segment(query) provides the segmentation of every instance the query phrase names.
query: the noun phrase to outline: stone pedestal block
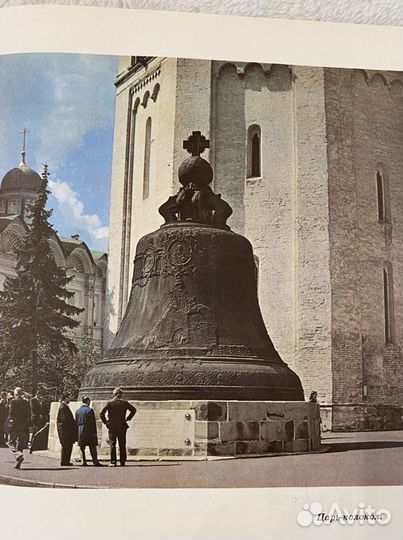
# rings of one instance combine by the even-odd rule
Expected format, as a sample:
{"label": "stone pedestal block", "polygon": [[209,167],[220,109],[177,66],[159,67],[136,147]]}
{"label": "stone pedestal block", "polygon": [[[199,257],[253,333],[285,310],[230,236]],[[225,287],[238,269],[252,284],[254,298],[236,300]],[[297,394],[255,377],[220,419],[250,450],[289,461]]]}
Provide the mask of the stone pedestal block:
{"label": "stone pedestal block", "polygon": [[[168,459],[172,457],[190,459],[206,459],[210,456],[225,456],[229,457],[287,452],[294,453],[319,450],[321,443],[319,405],[305,402],[237,401],[202,401],[130,401],[137,408],[137,413],[129,425],[127,436],[128,457]],[[94,401],[91,405],[96,413],[100,457],[105,459],[109,457],[109,450],[106,427],[101,423],[99,414],[107,401]],[[49,453],[53,455],[61,451],[57,434],[56,419],[59,403],[52,403],[49,438]],[[73,459],[80,459],[80,452],[76,444],[73,453]],[[81,404],[76,402],[69,404],[74,413]]]}

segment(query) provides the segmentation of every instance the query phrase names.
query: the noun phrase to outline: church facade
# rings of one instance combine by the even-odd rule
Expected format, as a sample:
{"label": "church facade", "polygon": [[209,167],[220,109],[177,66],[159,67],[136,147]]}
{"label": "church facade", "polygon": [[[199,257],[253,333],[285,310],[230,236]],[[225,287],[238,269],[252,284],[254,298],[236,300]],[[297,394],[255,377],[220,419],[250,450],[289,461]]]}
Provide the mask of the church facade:
{"label": "church facade", "polygon": [[259,300],[266,327],[280,355],[301,378],[307,399],[311,391],[318,391],[324,427],[336,430],[391,429],[402,427],[403,380],[402,344],[403,214],[403,73],[215,61],[148,57],[124,58],[116,84],[117,88],[110,224],[110,258],[108,280],[106,331],[109,339],[114,335],[128,303],[136,244],[143,235],[162,225],[156,208],[178,189],[177,168],[186,155],[182,142],[196,129],[210,140],[210,149],[203,154],[214,168],[213,191],[221,193],[235,211],[228,224],[251,241],[257,267]]}
{"label": "church facade", "polygon": [[[84,309],[78,316],[80,325],[73,331],[78,334],[93,339],[100,348],[103,342],[104,316],[107,264],[107,254],[102,252],[90,250],[86,243],[80,240],[79,235],[74,235],[70,238],[64,238],[54,234],[50,241],[51,250],[58,265],[67,269],[67,274],[73,278],[67,288],[75,295],[70,301],[76,306]],[[0,289],[2,289],[6,277],[15,275],[16,258],[14,252],[15,247],[23,238],[27,231],[27,208],[35,199],[38,190],[41,184],[41,178],[39,174],[27,166],[25,162],[25,150],[23,150],[21,163],[15,168],[6,173],[0,185]]]}

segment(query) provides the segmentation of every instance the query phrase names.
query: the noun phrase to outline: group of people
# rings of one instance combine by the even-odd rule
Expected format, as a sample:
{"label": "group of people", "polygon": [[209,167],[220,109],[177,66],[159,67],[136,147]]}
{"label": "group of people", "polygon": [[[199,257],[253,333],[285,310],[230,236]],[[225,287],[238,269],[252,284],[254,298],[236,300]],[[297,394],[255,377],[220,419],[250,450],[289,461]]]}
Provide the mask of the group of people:
{"label": "group of people", "polygon": [[[50,405],[45,399],[40,389],[32,399],[29,394],[23,392],[22,388],[17,387],[13,393],[2,391],[0,394],[0,447],[5,447],[14,448],[17,454],[19,467],[22,462],[19,452],[19,447],[27,448],[29,444],[31,449],[46,449],[47,445]],[[20,434],[16,439],[16,433]]]}
{"label": "group of people", "polygon": [[[8,446],[15,459],[15,468],[20,469],[24,459],[23,449],[28,448],[31,427],[32,434],[30,445],[30,450],[34,449],[34,441],[42,433],[46,433],[46,449],[49,423],[49,407],[42,394],[39,390],[35,397],[29,400],[21,388],[17,387],[14,391],[14,397],[10,400],[6,394],[0,403],[0,411],[4,419],[1,424],[4,428],[4,433],[0,432],[0,445]],[[82,465],[87,467],[86,449],[88,445],[94,467],[102,466],[98,458],[97,447],[98,443],[95,411],[90,407],[91,399],[87,396],[83,397],[82,404],[74,415],[69,406],[71,399],[69,394],[62,394],[61,403],[56,417],[57,430],[61,446],[61,466],[72,466],[71,458],[73,446],[77,441],[82,457]],[[136,413],[136,408],[123,398],[123,390],[117,387],[113,392],[113,399],[107,403],[100,413],[100,418],[108,430],[108,442],[110,446],[110,466],[117,466],[117,441],[119,445],[119,461],[121,466],[125,466],[127,458],[126,443],[127,422],[131,420]]]}

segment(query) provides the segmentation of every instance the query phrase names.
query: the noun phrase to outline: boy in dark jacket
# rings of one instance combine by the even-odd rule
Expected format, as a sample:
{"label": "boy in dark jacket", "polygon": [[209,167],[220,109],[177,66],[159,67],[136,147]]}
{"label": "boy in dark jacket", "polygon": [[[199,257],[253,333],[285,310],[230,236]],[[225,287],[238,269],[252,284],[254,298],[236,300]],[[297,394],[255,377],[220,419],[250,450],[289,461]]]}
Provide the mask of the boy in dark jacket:
{"label": "boy in dark jacket", "polygon": [[4,429],[5,427],[6,421],[8,417],[8,413],[9,409],[7,397],[7,392],[3,391],[0,394],[0,448],[3,447],[3,448],[7,447],[6,440],[6,434]]}
{"label": "boy in dark jacket", "polygon": [[96,422],[94,410],[90,406],[90,398],[85,396],[82,400],[83,404],[76,412],[76,420],[78,428],[78,444],[81,450],[82,456],[82,465],[87,467],[87,462],[85,454],[85,449],[87,445],[89,447],[94,466],[102,466],[97,457],[97,449],[96,447],[98,443],[97,436]]}

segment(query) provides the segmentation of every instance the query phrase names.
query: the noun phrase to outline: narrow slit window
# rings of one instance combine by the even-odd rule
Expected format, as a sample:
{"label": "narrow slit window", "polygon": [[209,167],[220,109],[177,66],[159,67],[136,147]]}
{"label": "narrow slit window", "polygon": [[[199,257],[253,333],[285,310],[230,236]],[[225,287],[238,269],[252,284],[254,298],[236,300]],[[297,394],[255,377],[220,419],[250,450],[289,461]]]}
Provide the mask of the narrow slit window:
{"label": "narrow slit window", "polygon": [[248,130],[247,153],[247,178],[256,178],[261,176],[261,131],[259,125],[251,125]]}
{"label": "narrow slit window", "polygon": [[378,213],[378,220],[381,221],[385,221],[385,202],[384,181],[383,176],[381,172],[377,171],[376,175],[377,187],[377,191]]}
{"label": "narrow slit window", "polygon": [[252,171],[252,177],[259,177],[260,175],[260,136],[256,133],[254,133],[252,137]]}
{"label": "narrow slit window", "polygon": [[384,320],[385,342],[388,343],[393,343],[393,322],[394,324],[393,315],[393,310],[392,281],[392,275],[391,268],[383,268],[383,284],[384,306]]}
{"label": "narrow slit window", "polygon": [[143,182],[143,199],[147,199],[149,197],[150,187],[150,172],[151,150],[151,132],[152,124],[151,117],[149,117],[146,122],[145,135],[144,163]]}

